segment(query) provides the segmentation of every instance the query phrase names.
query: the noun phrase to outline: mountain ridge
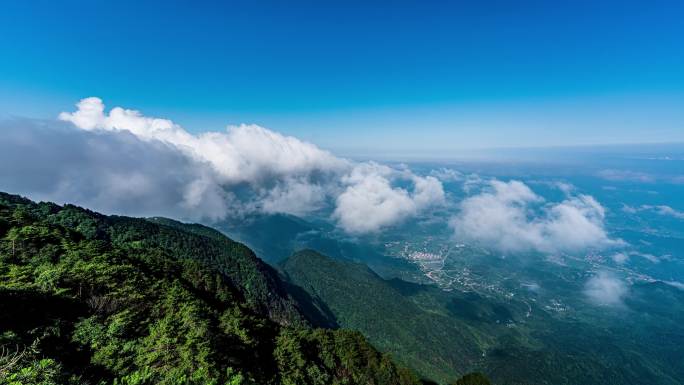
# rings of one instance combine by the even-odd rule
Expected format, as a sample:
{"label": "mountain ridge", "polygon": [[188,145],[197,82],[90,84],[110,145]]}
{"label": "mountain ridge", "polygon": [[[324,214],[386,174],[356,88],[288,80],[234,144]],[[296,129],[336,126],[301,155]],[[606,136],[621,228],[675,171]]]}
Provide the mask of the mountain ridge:
{"label": "mountain ridge", "polygon": [[[0,193],[0,344],[0,382],[14,384],[227,384],[420,384],[421,380],[409,370],[394,364],[389,355],[379,353],[356,331],[310,328],[277,275],[245,247],[208,228],[167,220],[107,216],[74,206],[32,201],[15,195]],[[275,282],[283,287],[269,286]]]}

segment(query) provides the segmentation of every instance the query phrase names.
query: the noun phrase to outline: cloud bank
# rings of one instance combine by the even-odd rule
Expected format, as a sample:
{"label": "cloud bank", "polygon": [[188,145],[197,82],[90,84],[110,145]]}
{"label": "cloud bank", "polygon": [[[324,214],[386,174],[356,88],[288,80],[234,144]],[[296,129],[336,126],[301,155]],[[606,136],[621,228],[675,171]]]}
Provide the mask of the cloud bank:
{"label": "cloud bank", "polygon": [[[356,165],[350,173],[342,178],[342,183],[346,186],[343,192],[336,198],[336,207],[332,215],[344,230],[351,233],[365,233],[375,231],[390,224],[398,222],[407,217],[415,215],[422,210],[434,205],[444,203],[444,193],[441,182],[432,176],[420,177],[406,171],[398,171],[389,167],[372,162]],[[412,191],[399,187],[392,187],[392,180],[400,179],[412,182],[413,186]]]}
{"label": "cloud bank", "polygon": [[116,107],[107,112],[101,98],[91,97],[78,102],[76,111],[59,113],[59,120],[67,122],[3,121],[4,140],[0,146],[0,181],[3,189],[28,195],[35,198],[80,204],[100,211],[132,215],[164,215],[182,219],[213,220],[251,212],[286,213],[303,216],[314,213],[328,215],[343,229],[352,233],[376,232],[443,202],[444,194],[441,182],[432,176],[419,176],[406,169],[397,169],[373,163],[359,163],[338,157],[310,143],[254,125],[229,126],[224,132],[209,132],[193,135],[170,120],[145,116],[138,111]]}
{"label": "cloud bank", "polygon": [[209,132],[197,135],[190,134],[178,125],[167,119],[145,117],[138,111],[115,107],[107,115],[102,99],[91,97],[82,100],[76,105],[78,110],[72,113],[61,112],[58,119],[73,123],[76,127],[88,131],[102,131],[129,132],[143,141],[159,141],[170,145],[194,160],[208,163],[224,182],[233,184],[244,182],[256,184],[268,178],[309,176],[316,172],[333,172],[341,170],[348,166],[348,161],[338,158],[314,145],[290,136],[285,136],[256,125],[229,126],[226,132]]}
{"label": "cloud bank", "polygon": [[611,239],[607,234],[604,227],[605,209],[592,197],[584,194],[569,195],[560,203],[548,203],[540,196],[536,194],[525,184],[519,181],[504,182],[497,180],[486,181],[480,192],[465,199],[459,204],[459,213],[451,219],[450,223],[458,239],[474,242],[505,252],[515,252],[536,251],[546,253],[571,252],[591,248],[602,248],[621,245],[623,241]]}
{"label": "cloud bank", "polygon": [[603,179],[611,181],[624,182],[652,183],[656,182],[656,178],[652,175],[642,172],[637,171],[625,170],[606,169],[598,172],[597,176]]}
{"label": "cloud bank", "polygon": [[634,207],[626,205],[623,206],[623,211],[631,214],[635,214],[639,212],[646,211],[654,213],[660,215],[667,216],[678,219],[684,219],[684,211],[678,210],[666,205],[642,205],[638,207]]}
{"label": "cloud bank", "polygon": [[232,198],[231,194],[219,188],[218,175],[210,168],[181,154],[173,148],[159,142],[145,142],[128,133],[80,132],[62,124],[24,120],[0,122],[3,139],[0,143],[0,182],[3,190],[28,195],[35,199],[77,203],[102,212],[144,216],[161,215],[192,219],[204,218],[214,220],[227,215]]}
{"label": "cloud bank", "polygon": [[659,183],[684,184],[684,175],[678,174],[650,174],[645,172],[629,170],[607,169],[597,171],[596,176],[603,179],[614,182],[630,182],[646,184]]}

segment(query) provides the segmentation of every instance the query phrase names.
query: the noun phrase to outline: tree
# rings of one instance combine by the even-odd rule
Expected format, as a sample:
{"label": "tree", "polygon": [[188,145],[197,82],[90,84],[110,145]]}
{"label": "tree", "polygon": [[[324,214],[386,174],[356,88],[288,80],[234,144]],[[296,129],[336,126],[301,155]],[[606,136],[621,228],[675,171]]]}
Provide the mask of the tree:
{"label": "tree", "polygon": [[451,385],[492,385],[488,378],[484,374],[477,372],[473,372],[475,373],[470,373],[465,375],[459,379]]}

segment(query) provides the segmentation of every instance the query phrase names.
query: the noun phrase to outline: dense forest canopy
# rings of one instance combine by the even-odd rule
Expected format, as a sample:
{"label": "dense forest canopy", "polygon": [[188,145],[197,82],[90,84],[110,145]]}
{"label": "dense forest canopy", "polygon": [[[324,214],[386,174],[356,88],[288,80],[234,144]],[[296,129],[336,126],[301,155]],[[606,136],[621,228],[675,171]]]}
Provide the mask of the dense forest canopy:
{"label": "dense forest canopy", "polygon": [[32,202],[20,197],[1,193],[0,201],[0,383],[19,384],[332,384],[420,384],[420,380],[410,371],[394,364],[389,356],[379,353],[357,331],[311,328],[275,271],[263,263],[247,248],[206,227],[159,219],[146,220],[102,215],[74,206]]}

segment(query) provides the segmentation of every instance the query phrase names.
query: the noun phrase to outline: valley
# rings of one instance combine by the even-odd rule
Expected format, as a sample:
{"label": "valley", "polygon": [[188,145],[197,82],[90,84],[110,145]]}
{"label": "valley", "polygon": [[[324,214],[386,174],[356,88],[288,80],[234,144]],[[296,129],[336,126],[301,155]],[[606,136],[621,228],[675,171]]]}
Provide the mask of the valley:
{"label": "valley", "polygon": [[[647,269],[668,263],[678,272],[683,260],[679,257],[660,263],[649,260],[649,250],[655,243],[636,242],[633,234],[627,240],[644,251],[590,250],[583,253],[561,252],[502,253],[454,239],[450,229],[433,225],[434,221],[408,223],[369,237],[350,239],[336,233],[333,229],[300,219],[279,216],[275,228],[292,231],[277,251],[274,264],[282,267],[291,279],[329,307],[329,313],[340,326],[360,330],[382,350],[393,352],[399,360],[427,377],[442,380],[457,372],[480,371],[486,373],[498,384],[523,384],[534,383],[567,384],[601,383],[632,384],[639,378],[647,378],[654,384],[677,384],[682,375],[681,368],[665,357],[674,357],[684,337],[679,321],[684,313],[684,292],[665,281],[674,279]],[[620,303],[595,304],[587,282],[601,274],[618,278],[629,285]],[[291,257],[282,259],[288,250],[312,249],[338,260],[339,266],[313,274],[317,259],[300,265],[293,276]],[[361,290],[357,287],[332,292],[325,287],[345,286],[366,274],[363,265],[370,267],[378,288]],[[618,200],[607,219],[616,230],[624,226],[634,228],[629,217],[623,215]],[[452,363],[425,362],[419,346],[431,346],[438,360],[460,359]],[[392,322],[392,317],[401,318],[405,311],[426,317],[420,321]],[[648,304],[642,299],[658,291],[664,298]],[[616,263],[614,255],[622,252],[628,255],[630,263]],[[269,247],[247,237],[242,240],[257,249]],[[242,234],[244,230],[238,226],[222,228],[229,234]],[[676,223],[670,232],[660,231],[661,236],[679,237]],[[270,228],[268,216],[258,218],[259,228]],[[678,255],[675,241],[667,251],[660,250],[660,254]],[[385,310],[385,303],[404,303],[399,310]],[[656,346],[650,343],[663,335],[672,337]],[[365,319],[359,315],[380,311],[377,318]],[[634,233],[638,238],[651,236],[647,229]],[[361,297],[366,298],[367,304],[348,302]],[[346,283],[330,278],[319,282],[323,275],[332,275]],[[346,273],[346,264],[361,264]],[[648,354],[636,353],[644,350],[644,344],[648,345]],[[425,325],[432,325],[428,334]],[[430,337],[434,332],[442,337]]]}

